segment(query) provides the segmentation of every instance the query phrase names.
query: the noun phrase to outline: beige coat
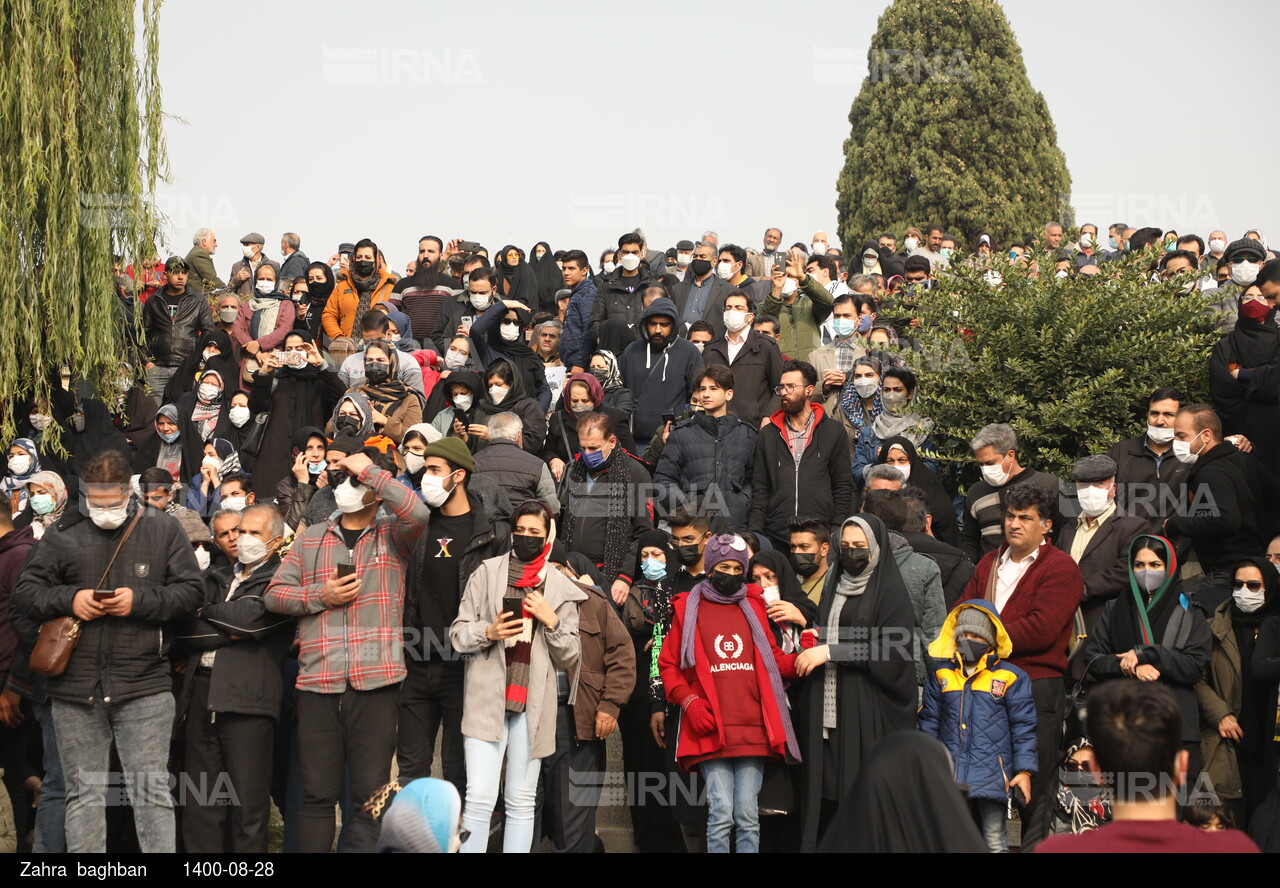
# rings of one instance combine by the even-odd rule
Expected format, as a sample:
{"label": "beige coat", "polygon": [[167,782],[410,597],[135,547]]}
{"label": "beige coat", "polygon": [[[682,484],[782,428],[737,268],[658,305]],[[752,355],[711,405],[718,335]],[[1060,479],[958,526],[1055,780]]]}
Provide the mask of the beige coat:
{"label": "beige coat", "polygon": [[[488,641],[485,629],[495,621],[508,587],[508,555],[503,555],[483,561],[468,581],[454,622],[449,630],[453,650],[470,655],[465,664],[462,730],[464,736],[492,743],[503,739],[505,722],[506,661],[504,644]],[[555,751],[557,695],[555,673],[557,669],[574,673],[580,657],[578,603],[588,597],[578,586],[549,565],[543,594],[559,619],[556,629],[550,630],[535,621],[526,712],[533,759],[543,759]],[[576,683],[570,682],[571,692],[576,691]]]}

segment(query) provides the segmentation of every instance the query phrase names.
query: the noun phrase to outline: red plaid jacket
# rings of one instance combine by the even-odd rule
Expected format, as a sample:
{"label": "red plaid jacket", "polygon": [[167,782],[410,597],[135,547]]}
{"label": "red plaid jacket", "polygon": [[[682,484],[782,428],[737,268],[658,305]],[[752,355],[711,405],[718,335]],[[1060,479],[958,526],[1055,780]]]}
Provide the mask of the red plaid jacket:
{"label": "red plaid jacket", "polygon": [[[427,526],[430,514],[415,492],[395,480],[391,474],[370,465],[357,478],[380,496],[394,515],[376,518],[358,539],[353,553],[349,551],[335,520],[310,526],[295,541],[263,596],[268,610],[298,616],[300,639],[298,689],[318,693],[341,693],[349,686],[358,690],[372,690],[400,682],[405,676],[402,636],[406,568],[418,539]],[[356,567],[361,582],[359,595],[346,606],[330,607],[323,598],[323,583],[336,571],[336,564],[350,560]]]}

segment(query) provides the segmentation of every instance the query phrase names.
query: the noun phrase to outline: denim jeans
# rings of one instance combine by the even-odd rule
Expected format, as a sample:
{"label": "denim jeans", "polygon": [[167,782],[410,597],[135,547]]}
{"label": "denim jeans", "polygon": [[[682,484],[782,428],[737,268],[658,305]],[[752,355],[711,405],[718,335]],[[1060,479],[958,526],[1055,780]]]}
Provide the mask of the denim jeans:
{"label": "denim jeans", "polygon": [[40,801],[36,809],[34,853],[65,853],[67,849],[64,825],[66,809],[65,782],[57,745],[52,713],[52,702],[48,700],[33,706],[35,717],[41,727],[42,734],[44,775],[42,780]]}
{"label": "denim jeans", "polygon": [[761,757],[739,757],[718,759],[702,762],[698,767],[707,786],[707,853],[730,853],[730,827],[736,827],[735,853],[757,853],[759,846],[759,825],[757,800],[763,781],[765,759]]}
{"label": "denim jeans", "polygon": [[[104,853],[106,849],[106,804],[131,804],[141,852],[174,853],[176,849],[173,803],[169,782],[168,760],[175,705],[172,694],[165,692],[109,705],[96,698],[87,704],[53,700],[52,711],[66,787],[65,829],[68,853]],[[110,751],[113,738],[120,758],[123,775],[109,774]]]}
{"label": "denim jeans", "polygon": [[148,390],[158,405],[165,404],[164,395],[165,389],[177,370],[176,366],[171,367],[156,365],[146,372]]}
{"label": "denim jeans", "polygon": [[979,825],[983,838],[992,853],[1008,853],[1007,830],[1007,803],[1001,800],[983,799],[975,800]]}
{"label": "denim jeans", "polygon": [[506,763],[504,791],[506,817],[504,833],[503,853],[528,853],[532,850],[538,775],[540,771],[541,760],[531,758],[531,741],[526,714],[508,712],[505,717],[504,740],[489,742],[469,737],[465,737],[467,792],[462,823],[471,835],[461,849],[461,853],[484,853],[487,849],[492,811],[496,803],[505,751]]}

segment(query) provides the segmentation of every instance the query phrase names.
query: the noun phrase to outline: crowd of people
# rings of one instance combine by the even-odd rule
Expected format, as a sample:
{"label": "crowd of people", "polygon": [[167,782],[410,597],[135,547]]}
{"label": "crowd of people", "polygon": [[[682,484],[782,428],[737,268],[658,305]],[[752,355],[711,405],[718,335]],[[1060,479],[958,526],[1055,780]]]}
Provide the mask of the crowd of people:
{"label": "crowd of people", "polygon": [[[39,851],[267,852],[274,807],[287,851],[603,851],[595,814],[608,778],[609,738],[618,733],[635,847],[644,852],[871,850],[1247,850],[1280,847],[1280,600],[1279,263],[1257,230],[1233,240],[1116,224],[1067,232],[1055,222],[1007,248],[982,232],[968,245],[934,225],[839,248],[822,231],[788,248],[774,227],[750,250],[706,233],[658,250],[636,229],[599,254],[425,237],[402,275],[369,238],[343,244],[325,261],[309,261],[297,233],[282,234],[278,261],[254,231],[220,278],[215,232],[197,230],[189,254],[117,269],[122,357],[109,395],[55,369],[48,390],[17,406],[0,489],[0,764],[14,821],[11,846]],[[914,307],[954,265],[984,268],[995,299],[1006,275],[1107,275],[1122,263],[1140,263],[1184,294],[1212,291],[1205,317],[1222,335],[1209,356],[1210,401],[1194,403],[1174,378],[1148,394],[1129,436],[1058,477],[1031,465],[1006,417],[994,417],[970,442],[976,479],[960,488],[940,466],[934,424],[918,410]]]}

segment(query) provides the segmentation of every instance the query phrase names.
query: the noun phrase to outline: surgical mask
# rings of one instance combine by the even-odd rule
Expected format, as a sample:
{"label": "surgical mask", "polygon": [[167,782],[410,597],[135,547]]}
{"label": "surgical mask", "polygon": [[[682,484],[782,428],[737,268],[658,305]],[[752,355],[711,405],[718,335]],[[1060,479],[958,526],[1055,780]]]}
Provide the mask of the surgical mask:
{"label": "surgical mask", "polygon": [[353,485],[349,483],[341,483],[334,490],[335,502],[339,510],[345,514],[357,513],[367,507],[364,498],[367,488],[362,485]]}
{"label": "surgical mask", "polygon": [[581,402],[579,403],[571,403],[569,406],[570,411],[576,416],[581,416],[593,409],[591,402]]}
{"label": "surgical mask", "polygon": [[398,333],[389,333],[386,338],[388,342],[393,344],[398,343],[401,339],[401,335]]}
{"label": "surgical mask", "polygon": [[872,325],[873,319],[872,315],[860,315],[857,324],[857,331],[863,333],[869,331]]}
{"label": "surgical mask", "polygon": [[128,503],[126,502],[117,508],[111,509],[102,509],[88,504],[89,517],[95,525],[104,530],[113,530],[119,528],[125,521],[128,515]]}
{"label": "surgical mask", "polygon": [[249,245],[242,245],[242,254],[245,259],[253,259],[255,252],[253,246]]}
{"label": "surgical mask", "polygon": [[863,257],[863,264],[864,268],[870,269],[875,267],[879,260],[879,256],[872,256],[868,255]]}
{"label": "surgical mask", "polygon": [[221,503],[222,508],[239,512],[244,510],[247,505],[247,497],[243,496],[235,496],[222,498]]}
{"label": "surgical mask", "polygon": [[727,329],[733,333],[737,333],[743,329],[747,323],[746,319],[747,313],[743,311],[728,310],[723,313],[723,321]]}
{"label": "surgical mask", "polygon": [[687,544],[685,545],[676,545],[672,547],[675,555],[680,564],[687,567],[695,564],[702,555],[697,544]]}
{"label": "surgical mask", "polygon": [[1160,445],[1168,444],[1174,437],[1174,429],[1170,428],[1163,428],[1147,425],[1147,437],[1154,443]]}
{"label": "surgical mask", "polygon": [[894,466],[902,475],[904,484],[906,484],[911,475],[912,467],[911,463],[899,464]]}
{"label": "surgical mask", "polygon": [[897,414],[907,406],[909,402],[909,397],[906,393],[898,392],[882,392],[881,399],[886,410],[893,414]]}
{"label": "surgical mask", "polygon": [[420,486],[425,502],[433,508],[439,508],[448,500],[454,490],[444,488],[444,478],[431,475],[423,475]]}
{"label": "surgical mask", "polygon": [[798,575],[807,578],[817,572],[818,568],[818,555],[815,553],[804,553],[792,552],[789,557],[792,565]]}
{"label": "surgical mask", "polygon": [[165,443],[170,444],[177,440],[180,434],[180,430],[167,433],[158,432],[159,436]]}
{"label": "surgical mask", "polygon": [[1265,588],[1253,592],[1244,586],[1237,585],[1233,588],[1232,597],[1237,608],[1244,613],[1253,613],[1265,604]]}
{"label": "surgical mask", "polygon": [[700,341],[693,344],[700,354],[704,349],[706,343]]}
{"label": "surgical mask", "polygon": [[588,452],[584,451],[580,452],[583,461],[587,468],[593,471],[599,470],[604,464],[606,457],[603,450],[597,450]]}
{"label": "surgical mask", "polygon": [[490,294],[480,294],[470,293],[469,298],[470,303],[476,311],[483,311],[487,309],[490,304],[491,297]]}
{"label": "surgical mask", "polygon": [[879,390],[879,384],[878,380],[866,378],[854,379],[853,386],[855,391],[859,397],[864,399],[872,397]]}
{"label": "surgical mask", "polygon": [[939,252],[941,256],[947,259],[953,258],[954,252],[954,248],[942,247]]}
{"label": "surgical mask", "polygon": [[276,282],[271,280],[257,280],[255,286],[258,293],[267,294],[274,292],[276,288]]}
{"label": "surgical mask", "polygon": [[1092,248],[1094,244],[1094,239],[1092,235],[1085,233],[1080,236],[1079,241],[1079,247],[1083,250],[1087,250]]}
{"label": "surgical mask", "polygon": [[692,253],[681,252],[677,254],[677,263],[679,267],[684,268],[690,264],[692,260]]}
{"label": "surgical mask", "polygon": [[841,317],[836,317],[832,319],[832,328],[835,336],[842,338],[850,336],[856,331],[856,323],[853,318]]}
{"label": "surgical mask", "polygon": [[202,572],[208,570],[211,560],[211,554],[209,550],[202,547],[194,548],[195,557],[199,568]]}
{"label": "surgical mask", "polygon": [[1055,273],[1055,278],[1060,279],[1068,277],[1068,272],[1065,270],[1060,270]]}
{"label": "surgical mask", "polygon": [[364,367],[365,376],[367,381],[375,385],[382,383],[389,377],[390,365],[378,362],[366,361]]}
{"label": "surgical mask", "polygon": [[984,641],[966,638],[962,638],[956,641],[956,649],[963,662],[970,665],[977,663],[991,650],[991,646]]}
{"label": "surgical mask", "polygon": [[1253,283],[1261,266],[1259,263],[1248,262],[1232,263],[1231,270],[1231,278],[1233,282],[1241,286],[1247,286]]}
{"label": "surgical mask", "polygon": [[701,278],[708,274],[712,268],[712,264],[709,259],[696,258],[691,261],[689,268],[690,272],[697,278]]}
{"label": "surgical mask", "polygon": [[641,262],[641,257],[637,254],[629,253],[622,255],[618,261],[625,270],[629,271],[633,271],[637,269]]}
{"label": "surgical mask", "polygon": [[1105,512],[1109,505],[1109,489],[1102,489],[1094,487],[1083,487],[1078,489],[1078,499],[1083,513],[1086,517],[1095,518]]}
{"label": "surgical mask", "polygon": [[51,513],[55,507],[55,502],[53,496],[48,494],[35,494],[30,497],[32,509],[37,515],[46,515]]}
{"label": "surgical mask", "polygon": [[238,316],[238,309],[232,308],[224,308],[219,310],[219,317],[221,322],[229,324],[234,323]]}
{"label": "surgical mask", "polygon": [[865,572],[870,562],[870,549],[858,549],[841,547],[840,563],[843,570],[851,576],[859,576]]}
{"label": "surgical mask", "polygon": [[220,353],[211,349],[207,349],[202,352],[202,360],[206,362]]}
{"label": "surgical mask", "polygon": [[374,270],[374,262],[371,260],[354,260],[350,263],[351,268],[355,275],[362,277],[367,277],[373,274]]}
{"label": "surgical mask", "polygon": [[222,460],[215,456],[207,456],[202,459],[202,466],[208,466],[216,471],[221,466]]}
{"label": "surgical mask", "polygon": [[641,567],[643,575],[650,581],[657,581],[666,576],[666,563],[655,558],[649,558],[644,560]]}
{"label": "surgical mask", "polygon": [[236,406],[229,409],[229,418],[233,425],[238,428],[244,426],[248,421],[250,417],[250,409],[246,406]]}
{"label": "surgical mask", "polygon": [[981,473],[985,481],[990,485],[994,487],[1001,487],[1005,485],[1011,477],[1010,473],[1003,470],[1004,460],[994,465],[985,465],[981,467]]}
{"label": "surgical mask", "polygon": [[605,274],[609,274],[617,268],[617,264],[613,262],[605,262],[602,267]]}
{"label": "surgical mask", "polygon": [[322,461],[323,462],[308,462],[307,464],[308,473],[312,476],[317,476],[326,470],[326,463]]}
{"label": "surgical mask", "polygon": [[237,543],[237,559],[243,565],[250,565],[258,563],[267,557],[269,553],[268,545],[256,537],[249,534],[240,534]]}
{"label": "surgical mask", "polygon": [[1116,251],[1118,246],[1116,238],[1112,236],[1108,238],[1108,248],[1112,251]]}
{"label": "surgical mask", "polygon": [[984,280],[990,287],[998,287],[1002,282],[1002,277],[998,272],[991,270],[984,273]]}
{"label": "surgical mask", "polygon": [[519,561],[529,563],[535,560],[545,547],[546,543],[545,538],[526,535],[512,535],[512,552]]}
{"label": "surgical mask", "polygon": [[813,242],[810,246],[810,254],[825,254],[828,248],[827,244],[819,242]]}
{"label": "surgical mask", "polygon": [[500,329],[500,335],[502,340],[508,342],[515,342],[519,337],[520,329],[518,323],[510,322],[502,322]]}
{"label": "surgical mask", "polygon": [[406,452],[403,455],[407,471],[411,474],[415,474],[423,470],[425,463],[425,456],[412,452]]}
{"label": "surgical mask", "polygon": [[468,394],[464,395],[456,395],[453,400],[455,407],[465,412],[471,409],[474,400],[472,395]]}
{"label": "surgical mask", "polygon": [[114,386],[118,392],[125,393],[131,390],[133,386],[133,379],[130,377],[119,377],[114,381]]}
{"label": "surgical mask", "polygon": [[709,576],[710,585],[721,595],[730,596],[739,592],[743,585],[743,576],[721,572],[712,572]]}
{"label": "surgical mask", "polygon": [[489,387],[488,392],[491,400],[495,405],[501,403],[508,393],[510,389],[507,387],[499,385],[494,385]]}
{"label": "surgical mask", "polygon": [[29,421],[34,428],[39,431],[45,430],[52,423],[52,417],[44,414],[33,414],[29,414]]}
{"label": "surgical mask", "polygon": [[215,385],[208,383],[201,383],[198,388],[197,392],[200,400],[206,402],[212,402],[219,399],[221,393],[221,389]]}
{"label": "surgical mask", "polygon": [[1219,238],[1209,239],[1208,246],[1211,253],[1220,254],[1225,250],[1227,244],[1225,240]]}
{"label": "surgical mask", "polygon": [[1134,575],[1140,589],[1144,591],[1148,596],[1154,594],[1164,582],[1167,576],[1167,570],[1163,569],[1146,569],[1144,570],[1135,570]]}
{"label": "surgical mask", "polygon": [[1172,452],[1179,462],[1186,464],[1193,464],[1197,461],[1200,454],[1204,448],[1204,443],[1193,453],[1191,449],[1191,442],[1175,440],[1172,443]]}
{"label": "surgical mask", "polygon": [[26,474],[30,471],[32,463],[32,457],[28,455],[23,455],[15,457],[11,457],[8,463],[10,475],[21,476]]}
{"label": "surgical mask", "polygon": [[904,239],[904,246],[907,251],[915,250],[919,245],[918,239],[911,237]]}
{"label": "surgical mask", "polygon": [[444,362],[447,369],[456,370],[465,366],[468,356],[459,351],[451,348],[446,354]]}
{"label": "surgical mask", "polygon": [[767,604],[772,604],[781,600],[780,591],[780,587],[773,585],[762,587],[763,597]]}
{"label": "surgical mask", "polygon": [[733,263],[721,261],[717,264],[716,271],[718,276],[722,279],[727,280],[731,278],[733,274]]}
{"label": "surgical mask", "polygon": [[798,288],[798,282],[794,279],[789,277],[784,280],[781,289],[782,295],[790,295],[796,292]]}

